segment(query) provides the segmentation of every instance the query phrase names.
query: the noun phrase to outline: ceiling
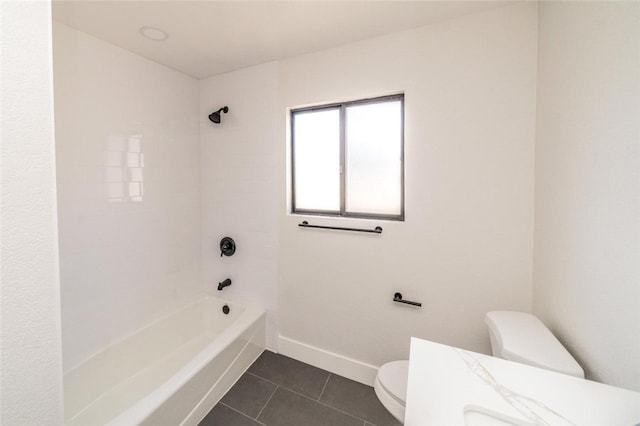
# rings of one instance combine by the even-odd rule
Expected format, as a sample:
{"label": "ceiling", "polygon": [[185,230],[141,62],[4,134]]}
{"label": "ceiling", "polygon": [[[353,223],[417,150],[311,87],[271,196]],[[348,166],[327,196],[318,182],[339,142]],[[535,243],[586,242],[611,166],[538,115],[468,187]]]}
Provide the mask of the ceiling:
{"label": "ceiling", "polygon": [[[510,1],[403,1],[399,0],[377,1],[352,1],[344,0],[322,1],[182,1],[103,1],[81,0],[71,1],[53,0],[53,19],[147,58],[197,78],[203,78],[258,64],[320,50],[360,40],[417,27],[503,5]],[[150,40],[140,35],[140,28],[146,26],[162,29],[169,35],[165,41]]]}

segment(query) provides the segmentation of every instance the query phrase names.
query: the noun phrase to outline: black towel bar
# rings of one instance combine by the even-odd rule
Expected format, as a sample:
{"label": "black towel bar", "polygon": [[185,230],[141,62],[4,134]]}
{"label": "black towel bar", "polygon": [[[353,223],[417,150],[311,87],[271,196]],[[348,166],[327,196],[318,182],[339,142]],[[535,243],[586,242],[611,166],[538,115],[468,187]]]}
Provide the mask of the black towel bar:
{"label": "black towel bar", "polygon": [[373,230],[369,229],[365,229],[345,227],[336,227],[330,226],[312,225],[307,222],[308,221],[304,221],[298,225],[299,227],[314,228],[350,231],[381,234],[383,230],[380,226],[375,227]]}
{"label": "black towel bar", "polygon": [[422,303],[413,301],[405,300],[403,298],[401,293],[398,292],[394,294],[394,296],[393,301],[419,307],[423,306],[422,305]]}

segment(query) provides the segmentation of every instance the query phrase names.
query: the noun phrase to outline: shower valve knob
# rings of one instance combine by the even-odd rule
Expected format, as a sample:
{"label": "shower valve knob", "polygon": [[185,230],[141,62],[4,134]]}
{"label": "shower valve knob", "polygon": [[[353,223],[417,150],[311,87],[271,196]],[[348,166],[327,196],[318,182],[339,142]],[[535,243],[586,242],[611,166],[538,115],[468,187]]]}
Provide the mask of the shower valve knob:
{"label": "shower valve knob", "polygon": [[236,245],[234,241],[231,237],[225,237],[221,239],[219,247],[221,252],[220,256],[230,256],[234,254],[236,249]]}

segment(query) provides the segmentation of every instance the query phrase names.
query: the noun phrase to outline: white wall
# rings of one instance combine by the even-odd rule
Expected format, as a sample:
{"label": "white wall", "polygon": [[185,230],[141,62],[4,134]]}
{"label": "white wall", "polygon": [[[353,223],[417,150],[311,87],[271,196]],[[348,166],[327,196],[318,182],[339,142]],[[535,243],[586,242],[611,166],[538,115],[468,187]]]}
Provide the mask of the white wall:
{"label": "white wall", "polygon": [[[200,81],[200,139],[202,190],[203,275],[207,292],[241,303],[256,303],[267,310],[267,347],[276,349],[277,323],[277,227],[278,187],[277,158],[279,141],[276,136],[277,63],[268,63]],[[237,252],[231,257],[220,257],[219,242],[223,236],[231,236],[237,242]],[[208,120],[208,114],[226,105],[230,112],[222,115],[221,124],[214,124]],[[234,283],[221,292],[217,292],[217,283],[229,277]]]}
{"label": "white wall", "polygon": [[614,385],[640,390],[640,179],[640,2],[541,2],[540,7],[539,72],[536,148],[535,256],[533,309],[570,349],[585,369],[589,377]]}
{"label": "white wall", "polygon": [[63,354],[65,371],[108,344],[201,293],[200,198],[198,127],[198,87],[197,80],[57,23],[54,27],[54,59],[58,200],[59,207]]}
{"label": "white wall", "polygon": [[62,376],[56,205],[54,136],[53,125],[50,4],[46,2],[2,2],[0,6],[1,110],[1,198],[0,325],[0,425],[62,425]]}
{"label": "white wall", "polygon": [[[592,378],[637,389],[639,349],[636,302],[640,297],[638,283],[638,101],[638,5],[613,3],[580,5],[543,2],[539,22],[536,3],[518,4],[421,28],[197,81],[59,25],[56,29],[56,108],[60,110],[58,139],[65,360],[68,367],[115,338],[203,289],[228,299],[264,305],[268,313],[268,346],[319,365],[335,356],[316,355],[326,351],[369,368],[408,355],[409,336],[417,336],[482,352],[490,351],[483,313],[495,309],[535,310],[576,355]],[[303,217],[288,215],[286,108],[400,92],[406,95],[406,219],[404,223]],[[109,147],[118,146],[122,136],[143,134],[144,168],[144,202],[109,202],[105,197]],[[296,224],[305,219],[316,223],[385,228],[381,236],[299,229]],[[236,238],[239,252],[233,257],[219,258],[218,241],[225,234]],[[395,290],[423,303],[423,309],[413,309],[390,302]],[[215,126],[205,116],[226,104],[231,109]],[[235,284],[217,293],[217,283],[228,276]],[[536,215],[534,272],[534,210]],[[351,375],[366,382],[366,375]]]}
{"label": "white wall", "polygon": [[[375,366],[394,359],[407,358],[411,335],[486,353],[490,347],[483,316],[488,310],[503,309],[530,311],[532,286],[534,145],[536,78],[537,4],[528,2],[287,60],[280,63],[278,116],[279,132],[278,156],[283,161],[287,158],[285,139],[286,108],[405,92],[405,121],[406,222],[392,222],[327,219],[288,215],[284,187],[287,180],[284,164],[279,168],[279,297],[280,333],[287,343],[284,350],[299,355],[307,349],[289,351],[289,339]],[[305,219],[312,223],[384,228],[383,235],[375,235],[301,229],[296,225]],[[423,302],[421,310],[391,302],[395,291],[401,291],[405,298]],[[367,381],[367,376],[350,375],[358,380]]]}

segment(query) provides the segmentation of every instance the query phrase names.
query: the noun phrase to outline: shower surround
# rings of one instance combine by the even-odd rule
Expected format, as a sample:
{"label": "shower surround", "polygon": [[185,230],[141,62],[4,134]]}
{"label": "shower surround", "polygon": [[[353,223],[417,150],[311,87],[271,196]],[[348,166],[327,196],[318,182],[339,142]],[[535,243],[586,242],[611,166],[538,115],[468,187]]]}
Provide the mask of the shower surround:
{"label": "shower surround", "polygon": [[58,23],[54,22],[54,84],[61,289],[63,359],[65,372],[113,342],[205,292],[201,277],[199,140],[198,133],[198,82],[192,78]]}

